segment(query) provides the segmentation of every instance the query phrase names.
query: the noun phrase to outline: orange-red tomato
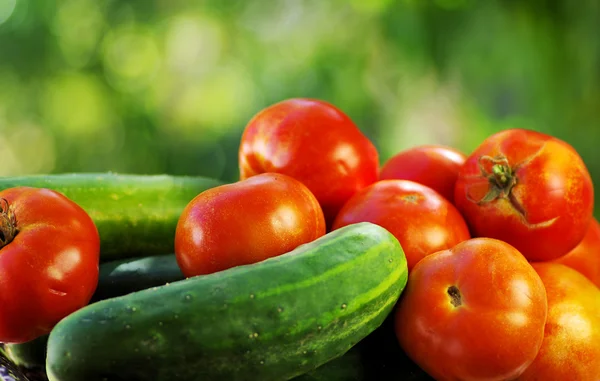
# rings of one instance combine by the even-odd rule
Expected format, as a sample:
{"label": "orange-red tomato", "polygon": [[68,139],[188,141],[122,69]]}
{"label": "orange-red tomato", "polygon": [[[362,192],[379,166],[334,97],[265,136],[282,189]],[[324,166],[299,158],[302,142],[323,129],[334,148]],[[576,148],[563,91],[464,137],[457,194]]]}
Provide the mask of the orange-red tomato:
{"label": "orange-red tomato", "polygon": [[593,219],[583,240],[572,250],[567,254],[553,261],[566,265],[578,271],[589,279],[598,287],[600,287],[600,225],[596,219]]}
{"label": "orange-red tomato", "polygon": [[594,202],[593,184],[585,164],[574,148],[562,140],[538,132],[520,129],[510,129],[495,134],[486,139],[467,159],[458,176],[455,191],[455,204],[464,216],[474,236],[497,238],[513,245],[530,261],[545,261],[555,259],[569,252],[582,240],[591,222]]}
{"label": "orange-red tomato", "polygon": [[271,173],[266,173],[237,182],[216,187],[202,192],[189,203],[181,214],[176,230],[175,239],[175,252],[177,261],[185,277],[212,273],[241,265],[255,263],[290,251],[302,244],[310,242],[325,234],[325,223],[323,213],[314,195],[300,182],[286,175]]}
{"label": "orange-red tomato", "polygon": [[95,224],[86,212],[75,203],[61,194],[47,189],[23,187],[16,187],[0,191],[0,343],[23,343],[48,333],[58,321],[88,304],[97,286],[99,270],[100,239]]}
{"label": "orange-red tomato", "polygon": [[239,151],[239,163],[241,180],[265,172],[274,172],[288,175],[300,181],[308,187],[320,203],[329,226],[342,206],[354,193],[377,180],[379,165],[378,153],[371,141],[362,133],[348,116],[332,105],[323,101],[310,99],[289,99],[265,108],[252,118],[244,130]]}
{"label": "orange-red tomato", "polygon": [[465,154],[451,147],[439,145],[423,145],[410,148],[400,152],[393,156],[382,166],[379,179],[399,179],[410,180],[427,186],[438,192],[452,203],[454,199],[454,189],[459,170],[466,160]]}
{"label": "orange-red tomato", "polygon": [[588,279],[575,270],[561,264],[547,262],[533,264],[545,285],[548,301],[548,315],[545,330],[545,336],[539,352],[535,360],[529,367],[518,379],[519,381],[588,380],[600,380],[600,290]]}
{"label": "orange-red tomato", "polygon": [[381,180],[356,193],[344,206],[340,211],[334,222],[332,228],[337,229],[350,224],[361,222],[371,222],[385,228],[396,237],[402,246],[406,257],[409,271],[413,268],[415,264],[425,256],[440,250],[446,249],[470,238],[469,230],[464,220],[456,208],[447,200],[432,189],[421,184],[406,180]]}
{"label": "orange-red tomato", "polygon": [[394,317],[397,339],[408,356],[425,371],[438,381],[501,381],[513,379],[521,374],[534,360],[542,344],[547,311],[547,301],[545,289],[542,281],[531,265],[515,248],[502,241],[489,238],[473,238],[450,249],[432,254],[419,261],[410,274],[407,285],[399,301]]}

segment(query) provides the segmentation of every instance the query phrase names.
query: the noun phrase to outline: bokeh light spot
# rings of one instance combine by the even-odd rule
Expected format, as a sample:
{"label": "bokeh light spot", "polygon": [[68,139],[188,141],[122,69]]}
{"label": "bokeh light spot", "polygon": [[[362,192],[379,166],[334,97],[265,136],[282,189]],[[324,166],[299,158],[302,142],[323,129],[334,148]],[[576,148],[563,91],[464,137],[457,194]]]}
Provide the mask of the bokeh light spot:
{"label": "bokeh light spot", "polygon": [[55,127],[71,135],[95,133],[108,124],[109,114],[104,89],[97,79],[92,76],[78,73],[71,73],[51,79],[46,86],[45,97],[43,104],[45,118]]}
{"label": "bokeh light spot", "polygon": [[3,0],[1,1],[0,2],[0,24],[2,24],[8,20],[13,13],[15,9],[16,5],[16,0]]}
{"label": "bokeh light spot", "polygon": [[159,69],[161,57],[158,47],[154,38],[150,32],[141,28],[129,26],[117,29],[108,34],[104,42],[104,56],[105,72],[110,83],[116,88],[120,90],[136,90],[147,86],[153,78]]}

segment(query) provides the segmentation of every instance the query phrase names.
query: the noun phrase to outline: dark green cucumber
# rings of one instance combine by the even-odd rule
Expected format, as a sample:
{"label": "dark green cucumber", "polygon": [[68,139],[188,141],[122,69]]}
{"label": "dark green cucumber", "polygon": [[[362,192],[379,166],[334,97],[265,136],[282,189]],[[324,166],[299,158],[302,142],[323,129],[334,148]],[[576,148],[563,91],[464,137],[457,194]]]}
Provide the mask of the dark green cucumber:
{"label": "dark green cucumber", "polygon": [[287,380],[308,372],[342,355],[381,324],[392,309],[406,284],[408,271],[403,250],[395,237],[383,228],[371,223],[360,223],[341,228],[285,254],[253,264],[234,268],[210,275],[193,277],[167,285],[101,301],[83,308],[59,322],[49,336],[46,370],[50,381],[181,380],[241,381],[250,380],[272,381]]}
{"label": "dark green cucumber", "polygon": [[[92,298],[92,302],[122,295],[152,287],[160,286],[170,282],[181,280],[185,278],[178,265],[174,254],[168,254],[141,258],[118,260],[107,262],[100,265],[98,286]],[[48,335],[45,335],[29,342],[18,344],[5,344],[6,356],[17,365],[28,368],[45,367],[46,350]]]}
{"label": "dark green cucumber", "polygon": [[196,177],[161,175],[122,175],[110,173],[79,173],[71,174],[36,175],[30,176],[0,178],[0,190],[17,186],[27,186],[52,189],[62,193],[82,207],[90,216],[97,226],[101,240],[101,261],[168,253],[173,251],[175,230],[180,214],[188,203],[197,195],[205,190],[222,184],[220,181],[204,177]]}
{"label": "dark green cucumber", "polygon": [[322,365],[315,369],[300,376],[293,378],[292,381],[371,381],[366,373],[362,362],[363,360],[360,348],[356,345],[343,355],[332,360]]}
{"label": "dark green cucumber", "polygon": [[174,254],[160,255],[138,258],[118,260],[107,262],[100,265],[99,279],[98,286],[92,298],[92,302],[107,299],[113,297],[125,295],[129,293],[163,285],[167,283],[182,280],[185,278],[177,262]]}

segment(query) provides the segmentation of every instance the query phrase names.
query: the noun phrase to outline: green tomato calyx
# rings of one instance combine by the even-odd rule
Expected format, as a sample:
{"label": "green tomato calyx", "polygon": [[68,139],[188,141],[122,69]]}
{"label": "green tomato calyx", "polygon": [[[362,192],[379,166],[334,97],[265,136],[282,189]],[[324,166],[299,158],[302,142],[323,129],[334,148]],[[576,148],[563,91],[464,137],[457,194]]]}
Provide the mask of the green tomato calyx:
{"label": "green tomato calyx", "polygon": [[[507,158],[502,156],[492,157],[483,155],[479,159],[479,168],[483,177],[487,178],[490,184],[490,188],[488,192],[478,203],[481,204],[493,201],[499,198],[505,198],[509,196],[513,187],[517,184],[517,178],[513,170],[509,164]],[[490,163],[491,165],[491,170],[488,170]]]}

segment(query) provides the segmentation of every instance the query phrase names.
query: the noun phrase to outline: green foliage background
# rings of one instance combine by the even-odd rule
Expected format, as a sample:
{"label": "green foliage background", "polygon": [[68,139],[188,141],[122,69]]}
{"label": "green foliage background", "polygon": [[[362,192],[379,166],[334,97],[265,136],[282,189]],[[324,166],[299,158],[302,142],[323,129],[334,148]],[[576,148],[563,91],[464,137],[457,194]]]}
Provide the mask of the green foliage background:
{"label": "green foliage background", "polygon": [[0,0],[0,176],[50,172],[101,171],[205,175],[230,180],[237,179],[237,150],[241,134],[248,120],[263,107],[290,97],[313,97],[330,101],[346,112],[379,148],[382,163],[396,152],[416,144],[433,143],[452,145],[468,153],[489,134],[510,127],[529,128],[553,134],[572,144],[585,159],[596,184],[600,184],[600,152],[596,147],[600,137],[600,2],[592,0],[566,1],[368,0],[202,0]]}

